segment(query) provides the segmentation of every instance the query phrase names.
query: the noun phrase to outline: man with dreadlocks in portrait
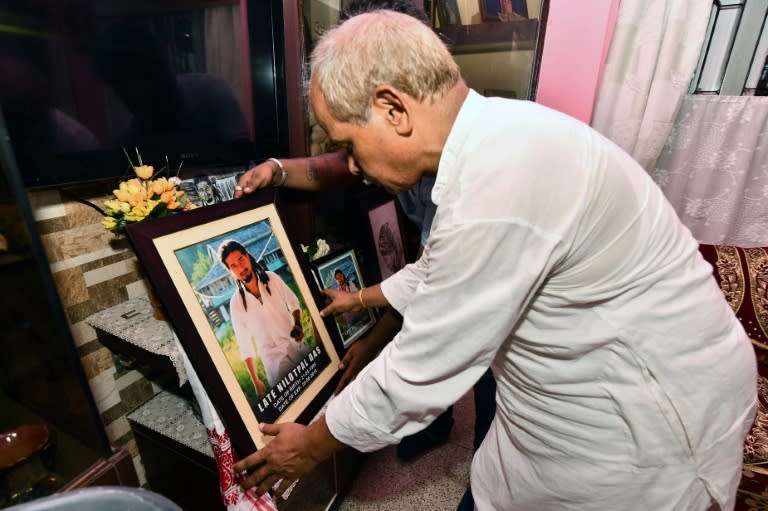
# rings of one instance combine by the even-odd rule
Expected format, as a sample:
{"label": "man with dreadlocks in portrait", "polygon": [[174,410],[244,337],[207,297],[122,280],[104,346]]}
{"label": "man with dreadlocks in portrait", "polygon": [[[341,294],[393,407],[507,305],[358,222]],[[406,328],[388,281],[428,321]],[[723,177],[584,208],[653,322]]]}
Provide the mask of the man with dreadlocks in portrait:
{"label": "man with dreadlocks in portrait", "polygon": [[234,240],[226,240],[219,247],[219,259],[236,281],[237,289],[230,300],[230,315],[240,354],[248,369],[259,397],[263,397],[267,391],[257,374],[257,357],[261,358],[270,389],[295,366],[308,352],[301,326],[299,301],[293,292],[277,274],[269,271],[252,256],[242,244]]}

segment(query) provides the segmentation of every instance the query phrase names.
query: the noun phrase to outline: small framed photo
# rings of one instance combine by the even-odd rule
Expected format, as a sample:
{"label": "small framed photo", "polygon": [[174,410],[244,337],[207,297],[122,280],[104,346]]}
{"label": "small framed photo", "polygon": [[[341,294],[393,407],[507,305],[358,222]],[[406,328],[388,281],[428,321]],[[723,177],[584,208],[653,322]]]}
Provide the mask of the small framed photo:
{"label": "small framed photo", "polygon": [[[338,289],[346,291],[356,292],[362,289],[364,285],[362,274],[353,250],[348,250],[341,253],[327,256],[314,262],[314,270],[318,285],[322,289]],[[335,324],[345,349],[364,334],[376,323],[376,317],[370,309],[364,309],[360,311],[336,314],[334,318]]]}
{"label": "small framed photo", "polygon": [[[462,23],[460,11],[457,0],[434,0],[434,8],[436,11],[437,17],[440,27],[444,27],[450,25],[461,25]],[[433,26],[435,20],[433,18]]]}
{"label": "small framed photo", "polygon": [[174,215],[133,224],[127,230],[128,236],[194,368],[227,427],[236,449],[242,457],[266,445],[258,427],[259,422],[308,422],[330,396],[338,369],[339,355],[322,318],[305,276],[310,271],[306,262],[296,257],[296,245],[291,242],[283,220],[287,215],[276,191],[264,190],[245,198],[224,202]]}
{"label": "small framed photo", "polygon": [[479,4],[481,17],[481,21],[512,21],[518,19],[527,19],[528,15],[527,4],[526,0],[480,0]]}
{"label": "small framed photo", "polygon": [[375,188],[362,193],[360,197],[360,204],[366,215],[367,222],[364,229],[366,239],[365,243],[371,250],[377,271],[374,280],[378,281],[386,279],[404,267],[407,263],[406,244],[404,240],[401,216],[395,198],[378,188]]}

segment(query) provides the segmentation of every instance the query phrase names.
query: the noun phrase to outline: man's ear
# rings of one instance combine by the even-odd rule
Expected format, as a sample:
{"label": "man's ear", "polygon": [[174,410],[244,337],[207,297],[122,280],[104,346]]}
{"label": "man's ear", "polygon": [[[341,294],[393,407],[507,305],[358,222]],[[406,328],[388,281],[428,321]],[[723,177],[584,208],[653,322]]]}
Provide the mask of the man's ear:
{"label": "man's ear", "polygon": [[406,136],[410,135],[413,129],[413,120],[412,116],[413,112],[408,96],[392,86],[384,84],[377,86],[374,92],[373,107],[381,112],[384,121],[394,127],[398,134]]}

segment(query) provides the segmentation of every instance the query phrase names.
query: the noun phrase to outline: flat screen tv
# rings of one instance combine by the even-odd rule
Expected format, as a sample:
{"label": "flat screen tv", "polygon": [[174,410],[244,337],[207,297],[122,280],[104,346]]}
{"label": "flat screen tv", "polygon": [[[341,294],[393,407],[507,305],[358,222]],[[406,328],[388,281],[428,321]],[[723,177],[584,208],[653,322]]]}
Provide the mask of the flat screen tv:
{"label": "flat screen tv", "polygon": [[56,186],[124,175],[128,165],[124,149],[135,158],[137,148],[145,163],[158,166],[167,160],[171,168],[196,168],[245,165],[250,161],[288,152],[282,0],[3,0],[0,4],[0,103],[23,182],[27,188]]}

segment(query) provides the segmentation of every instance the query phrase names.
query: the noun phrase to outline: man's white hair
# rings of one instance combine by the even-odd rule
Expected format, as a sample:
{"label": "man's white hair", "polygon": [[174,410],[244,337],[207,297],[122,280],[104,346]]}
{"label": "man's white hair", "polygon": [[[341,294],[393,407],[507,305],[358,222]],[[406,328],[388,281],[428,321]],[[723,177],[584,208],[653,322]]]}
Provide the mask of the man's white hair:
{"label": "man's white hair", "polygon": [[413,17],[392,11],[378,10],[353,17],[325,34],[314,49],[311,61],[311,79],[318,87],[332,116],[338,121],[364,125],[368,120],[374,90],[379,85],[388,84],[420,101],[440,97],[455,85],[461,78],[459,68],[445,45],[429,27]]}

